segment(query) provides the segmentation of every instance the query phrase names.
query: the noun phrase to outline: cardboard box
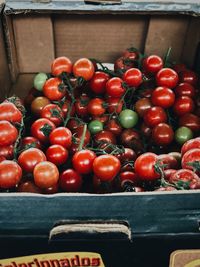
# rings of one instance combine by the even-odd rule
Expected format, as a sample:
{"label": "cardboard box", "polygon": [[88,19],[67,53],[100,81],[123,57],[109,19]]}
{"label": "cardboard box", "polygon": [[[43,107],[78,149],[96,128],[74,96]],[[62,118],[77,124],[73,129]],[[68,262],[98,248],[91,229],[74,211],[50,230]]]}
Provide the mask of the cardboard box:
{"label": "cardboard box", "polygon": [[[77,194],[36,195],[32,194],[4,193],[0,194],[0,257],[4,258],[56,251],[87,251],[97,252],[102,255],[105,266],[140,266],[168,266],[170,253],[175,249],[188,248],[199,248],[200,191],[186,191],[184,192],[165,192],[125,193],[101,195]],[[128,0],[116,5],[99,5],[87,4],[82,1],[58,1],[7,1],[3,14],[4,35],[0,29],[1,38],[0,47],[0,90],[1,98],[14,94],[24,97],[31,87],[34,74],[41,71],[49,72],[52,59],[62,55],[70,57],[73,61],[80,57],[93,57],[105,62],[113,62],[122,50],[133,45],[148,54],[154,53],[163,56],[169,46],[172,46],[172,58],[193,66],[198,45],[200,41],[200,8],[198,0],[186,1],[167,1],[146,2]],[[103,233],[99,232],[99,226]]]}

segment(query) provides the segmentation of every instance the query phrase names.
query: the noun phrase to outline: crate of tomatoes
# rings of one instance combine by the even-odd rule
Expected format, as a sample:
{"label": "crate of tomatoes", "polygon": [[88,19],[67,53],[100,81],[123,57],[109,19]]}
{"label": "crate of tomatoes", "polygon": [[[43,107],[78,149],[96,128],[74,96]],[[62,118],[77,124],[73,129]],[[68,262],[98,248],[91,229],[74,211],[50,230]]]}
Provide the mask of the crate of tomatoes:
{"label": "crate of tomatoes", "polygon": [[[65,251],[89,251],[101,253],[104,266],[168,266],[170,252],[179,249],[199,248],[200,190],[200,60],[199,8],[198,3],[194,1],[189,4],[180,1],[176,3],[150,2],[143,3],[128,1],[118,3],[110,1],[105,5],[75,1],[40,1],[36,3],[32,1],[7,1],[2,15],[0,51],[0,96],[2,100],[0,106],[0,243],[4,247],[0,254],[1,258]],[[61,266],[101,266],[97,258],[86,258],[75,254]],[[43,266],[41,262],[33,262],[38,267]],[[109,246],[116,252],[112,256]],[[12,264],[16,267],[17,263],[13,259]]]}

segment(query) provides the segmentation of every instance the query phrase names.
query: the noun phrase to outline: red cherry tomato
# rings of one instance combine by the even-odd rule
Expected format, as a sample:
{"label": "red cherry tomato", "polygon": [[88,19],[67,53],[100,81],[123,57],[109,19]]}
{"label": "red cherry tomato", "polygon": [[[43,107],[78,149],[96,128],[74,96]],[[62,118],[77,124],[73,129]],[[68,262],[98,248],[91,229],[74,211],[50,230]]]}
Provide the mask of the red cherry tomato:
{"label": "red cherry tomato", "polygon": [[120,161],[122,163],[128,162],[132,161],[132,162],[136,160],[137,156],[134,150],[129,148],[124,148],[124,152],[120,154],[115,155]]}
{"label": "red cherry tomato", "polygon": [[57,183],[59,179],[59,172],[55,164],[52,163],[47,161],[45,161],[38,163],[35,167],[33,173],[35,185],[43,189],[51,187],[57,184]]}
{"label": "red cherry tomato", "polygon": [[156,162],[157,164],[158,159],[157,155],[153,153],[148,152],[139,156],[136,160],[134,164],[134,168],[135,172],[138,176],[140,180],[145,180],[147,181],[156,180],[160,178],[160,174],[156,172],[155,167]]}
{"label": "red cherry tomato", "polygon": [[35,148],[29,148],[21,153],[18,158],[18,162],[21,167],[23,170],[24,171],[30,173],[28,172],[33,172],[34,168],[37,164],[41,162],[46,161],[46,157],[44,153],[39,149]]}
{"label": "red cherry tomato", "polygon": [[157,125],[152,129],[152,138],[155,144],[163,146],[169,145],[173,141],[174,137],[174,132],[171,126],[165,123],[161,123]]}
{"label": "red cherry tomato", "polygon": [[169,169],[177,169],[178,167],[178,162],[176,158],[171,155],[167,154],[160,154],[162,155],[158,155],[158,159],[161,163],[161,164],[165,165],[163,167],[164,170]]}
{"label": "red cherry tomato", "polygon": [[[69,100],[66,100],[63,105],[62,108],[61,108],[64,115],[64,117],[66,117],[69,110],[71,104]],[[73,105],[71,109],[70,116],[73,117],[75,113],[75,106]]]}
{"label": "red cherry tomato", "polygon": [[71,73],[72,69],[72,63],[70,59],[66,57],[59,57],[55,59],[54,60],[52,63],[51,68],[51,72],[53,76],[58,76],[64,72],[69,73]]}
{"label": "red cherry tomato", "polygon": [[193,86],[191,84],[187,83],[180,83],[175,89],[174,91],[177,97],[178,96],[187,96],[193,98],[195,95],[195,90]]}
{"label": "red cherry tomato", "polygon": [[167,169],[163,171],[164,173],[165,180],[169,181],[170,178],[172,174],[173,174],[178,170],[174,169]]}
{"label": "red cherry tomato", "polygon": [[0,121],[4,120],[8,121],[12,123],[21,123],[22,118],[22,114],[13,103],[9,102],[4,102],[0,104]]}
{"label": "red cherry tomato", "polygon": [[144,123],[142,123],[141,126],[140,130],[142,135],[143,135],[147,138],[150,138],[152,133],[152,129]]}
{"label": "red cherry tomato", "polygon": [[182,170],[178,170],[170,176],[169,181],[171,183],[177,184],[183,188],[186,189],[199,189],[200,187],[200,179],[197,174],[196,175],[193,171],[186,169],[180,169]]}
{"label": "red cherry tomato", "polygon": [[3,146],[8,146],[14,143],[16,140],[18,136],[18,132],[16,128],[9,122],[9,121],[4,120],[0,121],[0,147]]}
{"label": "red cherry tomato", "polygon": [[4,157],[9,160],[10,159],[14,158],[13,157],[13,152],[14,148],[13,145],[8,145],[10,146],[0,146],[0,156]]}
{"label": "red cherry tomato", "polygon": [[93,168],[93,162],[96,157],[96,154],[92,151],[85,149],[87,150],[82,150],[75,153],[72,158],[72,163],[73,167],[78,173],[83,174],[88,174],[92,172]]}
{"label": "red cherry tomato", "polygon": [[61,79],[56,77],[57,78],[51,78],[46,81],[43,87],[43,92],[44,94],[49,100],[54,101],[58,101],[62,99],[65,95],[66,91],[63,84]]}
{"label": "red cherry tomato", "polygon": [[172,69],[168,68],[164,68],[160,70],[156,75],[156,82],[158,86],[169,87],[167,88],[172,88],[176,87],[176,86],[178,82],[178,74]]}
{"label": "red cherry tomato", "polygon": [[0,188],[8,189],[14,187],[18,184],[21,179],[22,175],[22,171],[20,167],[16,162],[8,160],[3,160],[5,161],[0,162]]}
{"label": "red cherry tomato", "polygon": [[95,142],[100,143],[109,143],[116,144],[116,138],[114,134],[110,131],[106,130],[104,130],[100,132],[96,134],[95,134],[94,138]]}
{"label": "red cherry tomato", "polygon": [[121,126],[117,121],[118,120],[112,119],[108,121],[105,126],[105,129],[111,132],[116,136],[119,136],[120,135],[122,131],[122,127]]}
{"label": "red cherry tomato", "polygon": [[123,130],[123,131],[121,135],[121,142],[125,147],[129,147],[130,148],[134,146],[136,140],[140,140],[140,136],[137,130],[133,129],[127,129]]}
{"label": "red cherry tomato", "polygon": [[123,101],[119,98],[115,98],[109,97],[106,101],[108,105],[107,109],[109,113],[115,113],[119,114],[122,110],[123,106]]}
{"label": "red cherry tomato", "polygon": [[123,57],[126,58],[127,58],[133,61],[138,59],[139,55],[139,53],[137,49],[133,47],[126,49],[122,54]]}
{"label": "red cherry tomato", "polygon": [[126,57],[121,57],[117,59],[114,64],[114,68],[115,72],[120,71],[124,71],[134,67],[135,65],[135,64],[134,60],[130,59]]}
{"label": "red cherry tomato", "polygon": [[[74,130],[74,134],[73,135],[76,139],[77,143],[79,144],[83,134],[84,127],[85,126],[81,125],[79,126]],[[84,140],[84,146],[88,144],[90,141],[90,139],[91,135],[89,130],[87,128]]]}
{"label": "red cherry tomato", "polygon": [[142,117],[143,117],[145,113],[148,109],[152,107],[152,104],[149,98],[139,98],[141,99],[137,100],[134,106],[135,110],[141,118]]}
{"label": "red cherry tomato", "polygon": [[72,135],[71,131],[67,128],[63,127],[59,127],[55,129],[51,132],[51,133],[49,137],[50,143],[53,145],[60,145],[67,149],[69,149],[72,143]]}
{"label": "red cherry tomato", "polygon": [[195,148],[193,149],[188,150],[190,151],[185,152],[183,156],[182,155],[182,160],[181,162],[182,168],[187,169],[194,170],[196,173],[196,170],[199,174],[200,172],[200,167],[198,166],[196,168],[196,162],[199,166],[200,158],[200,150],[199,148]]}
{"label": "red cherry tomato", "polygon": [[151,55],[144,59],[143,63],[143,67],[145,71],[145,72],[150,73],[156,73],[162,69],[163,67],[163,62],[162,58],[158,57],[160,56],[155,55]]}
{"label": "red cherry tomato", "polygon": [[46,188],[43,189],[43,193],[46,194],[53,194],[58,193],[59,189],[59,187],[58,183],[56,184],[53,185],[53,186]]}
{"label": "red cherry tomato", "polygon": [[138,178],[136,174],[136,173],[129,171],[124,171],[126,172],[122,172],[119,174],[120,184],[122,188],[124,184],[124,183],[128,181],[133,182],[131,183],[137,184],[138,182]]}
{"label": "red cherry tomato", "polygon": [[105,93],[106,88],[106,84],[109,79],[110,78],[108,74],[104,73],[105,72],[97,71],[99,72],[95,72],[95,73],[91,80],[90,81],[89,85],[91,90],[96,94],[101,94]]}
{"label": "red cherry tomato", "polygon": [[175,95],[173,91],[170,89],[166,87],[157,87],[153,92],[151,98],[152,104],[156,106],[161,106],[159,107],[167,108],[171,107],[174,103],[175,99]]}
{"label": "red cherry tomato", "polygon": [[132,68],[128,70],[123,74],[123,80],[129,85],[127,86],[134,87],[138,87],[142,82],[142,74],[140,70],[136,68]]}
{"label": "red cherry tomato", "polygon": [[188,83],[194,86],[196,86],[198,81],[198,77],[196,73],[190,70],[182,70],[184,71],[180,72],[179,76],[180,78],[180,82]]}
{"label": "red cherry tomato", "polygon": [[49,146],[46,152],[46,154],[47,160],[53,163],[57,166],[61,165],[67,162],[68,156],[68,152],[63,146],[59,145],[51,145],[53,146]]}
{"label": "red cherry tomato", "polygon": [[181,154],[182,156],[188,151],[192,149],[200,149],[200,137],[196,137],[198,138],[191,139],[185,142],[182,147],[181,150]]}
{"label": "red cherry tomato", "polygon": [[161,107],[152,107],[148,109],[145,113],[143,117],[145,124],[150,127],[154,127],[160,123],[165,123],[167,120],[167,116],[163,108]]}
{"label": "red cherry tomato", "polygon": [[42,109],[41,114],[41,118],[45,118],[50,120],[51,121],[57,126],[59,126],[61,124],[64,117],[64,115],[62,111],[58,105],[54,104],[51,104],[47,105]]}
{"label": "red cherry tomato", "polygon": [[118,98],[122,97],[125,92],[125,88],[123,88],[123,80],[118,77],[114,77],[110,79],[109,79],[106,84],[106,91],[107,95],[114,98]]}
{"label": "red cherry tomato", "polygon": [[42,190],[35,185],[34,182],[30,181],[24,181],[26,182],[22,182],[17,189],[18,192],[24,192],[33,193],[37,193],[41,194],[42,192]]}
{"label": "red cherry tomato", "polygon": [[41,149],[41,145],[40,141],[36,138],[31,136],[27,136],[27,137],[22,138],[21,144],[21,148],[22,150],[27,149],[32,147],[36,148]]}
{"label": "red cherry tomato", "polygon": [[88,96],[84,95],[83,95],[81,96],[79,97],[81,98],[76,99],[75,106],[75,111],[78,116],[83,117],[88,116],[88,105],[90,98]]}
{"label": "red cherry tomato", "polygon": [[73,73],[75,77],[81,77],[85,79],[83,80],[89,81],[93,76],[95,71],[93,63],[88,59],[86,58],[81,58],[74,63],[73,68]]}
{"label": "red cherry tomato", "polygon": [[179,126],[184,126],[189,128],[194,132],[199,132],[200,130],[200,118],[198,116],[191,113],[186,113],[186,114],[180,117],[179,120]]}
{"label": "red cherry tomato", "polygon": [[47,143],[48,142],[50,133],[56,128],[55,124],[49,120],[45,118],[42,118],[35,121],[34,122],[31,127],[31,132],[32,136],[36,138],[43,143]]}
{"label": "red cherry tomato", "polygon": [[98,98],[94,98],[92,99],[91,99],[88,105],[88,111],[90,115],[95,116],[100,116],[104,114],[106,110],[104,107],[104,101],[102,99]]}
{"label": "red cherry tomato", "polygon": [[108,155],[103,155],[96,157],[93,163],[93,169],[94,173],[102,182],[111,181],[116,177],[120,170],[121,165],[120,162],[117,157],[107,154]]}
{"label": "red cherry tomato", "polygon": [[184,114],[193,112],[194,108],[194,102],[190,97],[186,96],[180,96],[182,97],[178,97],[175,102],[173,108],[174,111],[177,116],[183,116]]}
{"label": "red cherry tomato", "polygon": [[82,184],[82,179],[81,175],[74,170],[72,169],[68,169],[61,173],[60,178],[60,186],[63,191],[70,192],[79,192],[81,188]]}

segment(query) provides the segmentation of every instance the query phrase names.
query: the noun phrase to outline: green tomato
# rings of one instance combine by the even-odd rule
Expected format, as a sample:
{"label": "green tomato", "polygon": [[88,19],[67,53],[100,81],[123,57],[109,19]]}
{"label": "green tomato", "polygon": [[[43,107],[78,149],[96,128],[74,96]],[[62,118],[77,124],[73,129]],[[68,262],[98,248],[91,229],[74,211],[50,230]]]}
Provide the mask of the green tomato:
{"label": "green tomato", "polygon": [[38,91],[42,91],[43,89],[43,87],[45,83],[48,78],[47,74],[43,73],[38,73],[34,78],[34,89],[35,87]]}
{"label": "green tomato", "polygon": [[103,123],[97,120],[95,120],[91,121],[88,125],[88,128],[91,133],[91,134],[95,134],[102,131],[103,129]]}
{"label": "green tomato", "polygon": [[191,129],[187,127],[181,127],[177,129],[175,133],[175,139],[178,144],[182,145],[187,141],[193,138],[193,133]]}
{"label": "green tomato", "polygon": [[128,128],[126,129],[134,127],[137,124],[138,120],[138,115],[135,111],[128,109],[126,109],[122,111],[121,112],[119,115],[119,121],[121,125],[124,128]]}

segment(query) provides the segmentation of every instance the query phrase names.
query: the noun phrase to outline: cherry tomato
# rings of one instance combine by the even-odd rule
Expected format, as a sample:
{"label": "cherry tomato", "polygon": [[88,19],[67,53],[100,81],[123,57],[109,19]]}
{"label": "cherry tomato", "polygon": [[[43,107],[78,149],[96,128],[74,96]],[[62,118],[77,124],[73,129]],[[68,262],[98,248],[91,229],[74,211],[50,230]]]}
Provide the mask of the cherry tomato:
{"label": "cherry tomato", "polygon": [[118,114],[122,111],[123,105],[123,101],[119,98],[115,98],[109,97],[106,102],[107,102],[108,106],[107,109],[110,114],[112,113],[116,113]]}
{"label": "cherry tomato", "polygon": [[141,130],[141,134],[147,138],[151,137],[152,133],[152,129],[143,122],[141,125],[140,132]]}
{"label": "cherry tomato", "polygon": [[31,132],[32,136],[36,138],[43,143],[44,143],[48,142],[50,133],[56,128],[55,124],[49,120],[45,118],[40,118],[42,119],[38,119],[35,121],[34,122],[31,127]]}
{"label": "cherry tomato", "polygon": [[167,186],[165,187],[161,187],[153,191],[165,192],[166,191],[176,191],[177,189],[175,187],[171,186]]}
{"label": "cherry tomato", "polygon": [[0,162],[0,188],[8,189],[14,187],[18,184],[21,179],[22,175],[22,171],[20,167],[16,162],[8,160],[3,160],[5,161]]}
{"label": "cherry tomato", "polygon": [[46,188],[43,189],[43,193],[46,194],[53,194],[58,193],[59,189],[59,184],[57,183],[58,184],[54,184],[53,186]]}
{"label": "cherry tomato", "polygon": [[171,107],[174,103],[175,99],[175,95],[173,91],[170,89],[166,87],[157,87],[153,92],[151,98],[152,104],[156,106],[161,106],[159,107],[167,108]]}
{"label": "cherry tomato", "polygon": [[[189,169],[194,171],[196,172],[197,170],[199,174],[200,172],[199,164],[200,160],[200,150],[199,148],[196,148],[192,149],[188,150],[190,151],[185,152],[183,156],[182,155],[182,160],[181,162],[182,168],[187,169]],[[197,163],[197,168],[196,166]]]}
{"label": "cherry tomato", "polygon": [[103,100],[99,98],[94,98],[92,99],[91,99],[88,105],[88,111],[90,115],[95,116],[100,116],[104,114],[106,110],[104,107],[104,100]]}
{"label": "cherry tomato", "polygon": [[182,126],[184,127],[179,127],[175,132],[175,139],[178,144],[182,145],[187,141],[193,138],[193,133],[190,128],[186,127]]}
{"label": "cherry tomato", "polygon": [[35,185],[43,189],[56,185],[59,179],[59,172],[55,164],[52,163],[48,161],[44,161],[39,163],[35,166],[33,173]]}
{"label": "cherry tomato", "polygon": [[173,142],[174,136],[174,132],[171,126],[165,123],[161,123],[157,125],[152,129],[152,138],[155,144],[162,146],[168,145]]}
{"label": "cherry tomato", "polygon": [[138,59],[139,55],[139,53],[137,49],[133,47],[126,49],[122,54],[123,57],[126,58],[127,58],[133,61]]}
{"label": "cherry tomato", "polygon": [[99,72],[95,72],[95,73],[91,80],[90,81],[89,85],[91,90],[96,94],[104,94],[106,89],[106,84],[109,79],[110,78],[108,74],[104,73],[105,72],[97,71]]}
{"label": "cherry tomato", "polygon": [[130,147],[134,146],[134,143],[135,141],[140,139],[140,135],[139,135],[138,131],[137,131],[133,129],[127,129],[123,130],[123,131],[121,135],[121,140],[122,144],[126,147]]}
{"label": "cherry tomato", "polygon": [[150,73],[156,73],[162,69],[163,67],[163,62],[162,58],[158,57],[160,56],[155,55],[151,55],[144,59],[143,63],[143,67],[145,71],[145,72]]}
{"label": "cherry tomato", "polygon": [[182,70],[184,71],[180,72],[179,76],[180,78],[180,82],[188,83],[194,86],[196,86],[196,85],[198,81],[198,77],[196,73],[190,70]]}
{"label": "cherry tomato", "polygon": [[83,117],[87,116],[88,114],[88,106],[89,100],[90,100],[88,96],[84,95],[83,95],[78,99],[76,99],[75,106],[75,111],[78,116]]}
{"label": "cherry tomato", "polygon": [[167,120],[167,116],[163,108],[161,107],[159,107],[155,106],[157,107],[152,107],[146,111],[143,117],[144,121],[146,125],[152,128],[153,127],[154,127],[160,123],[165,123]]}
{"label": "cherry tomato", "polygon": [[177,97],[178,96],[187,96],[193,98],[195,95],[195,90],[193,86],[191,84],[187,83],[180,83],[175,89],[174,91]]}
{"label": "cherry tomato", "polygon": [[135,111],[128,109],[124,109],[119,115],[119,121],[122,127],[127,129],[132,128],[138,123],[138,115]]}
{"label": "cherry tomato", "polygon": [[129,171],[124,171],[126,172],[121,172],[119,175],[119,176],[121,187],[123,187],[124,183],[128,181],[132,182],[132,183],[136,184],[138,183],[138,179],[137,175],[133,172]]}
{"label": "cherry tomato", "polygon": [[55,129],[50,133],[49,139],[51,144],[54,145],[60,145],[67,149],[69,149],[72,143],[72,135],[71,131],[67,128],[63,127],[59,127]]}
{"label": "cherry tomato", "polygon": [[168,68],[164,68],[160,70],[156,75],[156,82],[158,86],[169,87],[167,88],[172,88],[176,87],[176,86],[178,82],[178,74],[172,69]]}
{"label": "cherry tomato", "polygon": [[[84,126],[85,125],[81,125],[79,126],[74,130],[74,134],[73,135],[76,139],[76,140],[78,143],[79,144],[83,134]],[[84,145],[86,145],[90,142],[90,138],[91,136],[89,131],[87,128],[84,140]]]}
{"label": "cherry tomato", "polygon": [[[71,105],[71,104],[69,100],[66,100],[63,105],[62,108],[61,108],[64,115],[64,117],[66,117]],[[71,112],[70,111],[70,116],[73,117],[75,113],[75,105],[72,105]]]}
{"label": "cherry tomato", "polygon": [[0,156],[4,157],[9,160],[10,159],[14,158],[13,157],[13,154],[14,150],[13,152],[14,148],[13,145],[8,145],[10,146],[0,146]]}
{"label": "cherry tomato", "polygon": [[122,163],[133,161],[135,161],[136,157],[137,158],[136,154],[134,150],[129,148],[124,148],[124,152],[120,154],[117,154],[115,155],[120,161]]}
{"label": "cherry tomato", "polygon": [[62,111],[58,105],[54,104],[49,104],[47,105],[42,109],[41,113],[41,117],[44,118],[48,119],[53,122],[56,126],[58,126],[62,123],[64,116],[63,112]]}
{"label": "cherry tomato", "polygon": [[142,117],[143,117],[145,113],[148,109],[152,107],[152,104],[149,98],[141,98],[138,100],[137,101],[134,106],[135,110],[141,118]]}
{"label": "cherry tomato", "polygon": [[95,134],[102,131],[103,129],[103,123],[97,120],[95,120],[91,121],[88,125],[88,128],[91,134]]}
{"label": "cherry tomato", "polygon": [[45,83],[48,78],[48,77],[46,73],[37,73],[39,74],[35,75],[33,83],[35,89],[39,90],[37,91],[42,91],[43,89],[43,87]]}
{"label": "cherry tomato", "polygon": [[53,163],[57,166],[61,165],[67,162],[68,156],[68,152],[63,146],[59,145],[51,145],[53,146],[49,146],[46,152],[46,154],[47,160]]}
{"label": "cherry tomato", "polygon": [[191,139],[185,142],[182,147],[181,150],[181,154],[182,156],[188,151],[192,149],[196,148],[200,149],[200,137],[196,137],[198,138]]}
{"label": "cherry tomato", "polygon": [[62,99],[65,96],[66,92],[64,84],[63,84],[61,79],[56,77],[57,78],[51,78],[46,81],[43,87],[43,93],[49,100],[54,101],[58,101]]}
{"label": "cherry tomato", "polygon": [[3,121],[0,121],[0,147],[3,146],[8,146],[12,144],[16,141],[18,136],[18,132],[16,128],[9,122],[5,120],[1,120]]}
{"label": "cherry tomato", "polygon": [[106,130],[104,130],[100,132],[95,135],[94,138],[95,142],[100,143],[109,143],[116,144],[116,138],[114,134],[110,131]]}
{"label": "cherry tomato", "polygon": [[199,189],[200,187],[200,179],[197,174],[196,175],[193,171],[186,169],[180,169],[182,170],[178,170],[170,176],[169,181],[171,183],[178,184],[176,185],[180,186],[185,189]]}
{"label": "cherry tomato", "polygon": [[173,108],[174,111],[177,116],[182,116],[187,113],[191,113],[194,109],[194,102],[190,97],[186,96],[180,96],[182,97],[178,97],[175,102]]}
{"label": "cherry tomato", "polygon": [[31,147],[41,149],[41,145],[40,141],[36,138],[31,136],[27,136],[27,137],[22,138],[21,144],[21,148],[22,150],[30,148],[33,148]]}
{"label": "cherry tomato", "polygon": [[88,174],[92,172],[93,168],[93,161],[95,160],[96,156],[96,155],[93,151],[89,150],[85,149],[87,150],[82,150],[75,153],[72,158],[72,163],[74,170],[81,174]]}
{"label": "cherry tomato", "polygon": [[189,128],[194,132],[199,132],[200,130],[200,118],[198,116],[191,113],[188,113],[184,115],[179,118],[179,126],[184,126]]}
{"label": "cherry tomato", "polygon": [[64,72],[69,73],[71,73],[72,69],[72,63],[70,59],[66,57],[59,57],[55,59],[54,60],[52,63],[51,68],[51,72],[53,76],[58,76]]}
{"label": "cherry tomato", "polygon": [[117,157],[107,154],[108,155],[103,155],[96,157],[93,163],[93,169],[94,173],[102,182],[111,181],[116,177],[120,170],[121,165],[120,162]]}
{"label": "cherry tomato", "polygon": [[128,86],[133,87],[138,87],[142,82],[142,74],[140,70],[136,68],[130,68],[132,69],[128,69],[123,75],[123,79],[125,83],[126,82],[127,85],[128,83]]}
{"label": "cherry tomato", "polygon": [[41,96],[39,97],[37,97],[32,101],[31,106],[31,110],[33,114],[39,117],[40,117],[40,115],[42,110],[45,106],[50,104],[51,103],[50,101],[47,97]]}
{"label": "cherry tomato", "polygon": [[115,136],[119,136],[120,135],[122,131],[122,127],[120,125],[117,121],[118,120],[112,119],[110,120],[106,123],[105,128],[106,129],[113,133]]}
{"label": "cherry tomato", "polygon": [[124,71],[134,67],[135,65],[135,64],[134,60],[130,59],[126,57],[121,57],[117,59],[114,64],[114,68],[115,72],[120,71]]}
{"label": "cherry tomato", "polygon": [[146,88],[148,89],[141,90],[141,92],[139,92],[140,96],[146,98],[151,98],[151,96],[153,92],[154,89],[150,88]]}
{"label": "cherry tomato", "polygon": [[39,163],[43,161],[46,161],[46,157],[44,153],[39,149],[35,148],[29,148],[21,153],[18,158],[18,162],[21,167],[24,170],[22,171],[29,172],[27,173],[33,172],[35,166]]}
{"label": "cherry tomato", "polygon": [[169,169],[177,169],[178,167],[178,163],[177,159],[173,156],[168,154],[160,154],[162,155],[158,155],[158,159],[161,163],[161,164],[165,165],[163,167],[164,170]]}
{"label": "cherry tomato", "polygon": [[164,173],[165,180],[169,181],[170,178],[172,174],[173,174],[178,170],[174,169],[166,169],[163,171]]}
{"label": "cherry tomato", "polygon": [[72,169],[68,169],[61,173],[60,178],[60,185],[61,189],[67,192],[79,192],[81,188],[82,184],[82,179],[81,175],[74,170]]}
{"label": "cherry tomato", "polygon": [[4,120],[8,121],[12,123],[21,123],[22,118],[22,114],[13,103],[9,102],[4,102],[0,104],[0,121]]}
{"label": "cherry tomato", "polygon": [[123,80],[118,77],[114,77],[110,79],[109,79],[106,84],[106,91],[107,95],[114,98],[118,98],[122,97],[125,92],[125,88],[123,86]]}
{"label": "cherry tomato", "polygon": [[85,79],[83,80],[89,81],[93,76],[95,71],[93,63],[88,59],[86,58],[81,58],[74,63],[73,68],[73,73],[75,77],[81,77]]}
{"label": "cherry tomato", "polygon": [[109,120],[109,115],[108,114],[104,114],[100,116],[93,116],[92,118],[93,120],[97,120],[104,124],[105,123]]}
{"label": "cherry tomato", "polygon": [[179,73],[184,70],[186,70],[186,65],[185,64],[177,63],[179,64],[175,64],[173,67],[174,70],[178,73]]}
{"label": "cherry tomato", "polygon": [[155,164],[157,163],[158,159],[157,155],[153,153],[148,152],[139,156],[136,160],[134,164],[134,168],[135,172],[138,176],[140,180],[145,180],[147,181],[156,180],[160,178],[160,174],[155,170]]}
{"label": "cherry tomato", "polygon": [[37,193],[41,194],[42,192],[42,190],[33,183],[35,182],[29,181],[24,181],[26,182],[22,182],[17,189],[18,192],[24,192],[33,193]]}

